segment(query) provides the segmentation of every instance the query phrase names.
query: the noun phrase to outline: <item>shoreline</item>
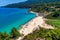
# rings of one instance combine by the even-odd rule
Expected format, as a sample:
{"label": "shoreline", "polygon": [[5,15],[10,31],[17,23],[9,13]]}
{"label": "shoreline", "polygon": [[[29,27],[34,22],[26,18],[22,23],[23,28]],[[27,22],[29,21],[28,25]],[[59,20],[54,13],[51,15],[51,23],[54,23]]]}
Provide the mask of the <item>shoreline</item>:
{"label": "shoreline", "polygon": [[30,11],[30,13],[36,14],[36,16],[41,16],[41,13]]}
{"label": "shoreline", "polygon": [[[24,35],[23,37],[20,37],[16,40],[20,40],[24,38],[25,35],[26,36],[27,35],[31,33],[37,29],[39,29],[39,27],[45,28],[48,29],[54,29],[52,26],[45,23],[43,16],[38,16],[32,19],[32,20],[28,22],[24,25],[23,25],[21,29],[19,29],[19,32]],[[37,16],[39,14],[36,12],[30,11],[30,13],[36,13]]]}

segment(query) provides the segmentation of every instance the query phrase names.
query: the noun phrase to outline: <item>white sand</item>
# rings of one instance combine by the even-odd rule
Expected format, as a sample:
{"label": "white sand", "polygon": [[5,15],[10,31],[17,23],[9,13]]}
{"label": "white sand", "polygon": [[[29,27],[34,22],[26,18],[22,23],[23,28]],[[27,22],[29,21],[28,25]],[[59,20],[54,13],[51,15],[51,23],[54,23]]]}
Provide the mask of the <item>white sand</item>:
{"label": "white sand", "polygon": [[50,25],[47,25],[44,21],[42,16],[38,16],[40,17],[37,17],[32,20],[26,24],[21,27],[23,28],[19,30],[20,32],[21,33],[25,35],[30,34],[28,33],[32,33],[34,28],[38,28],[39,26],[47,29],[53,28],[52,29],[54,28]]}
{"label": "white sand", "polygon": [[[33,19],[29,22],[22,26],[22,28],[18,31],[23,34],[25,35],[23,36],[25,36],[31,33],[37,28],[39,28],[39,26],[47,29],[55,29],[50,25],[46,24],[43,18],[43,16],[39,16]],[[20,37],[18,40],[20,40],[22,38]],[[34,13],[33,11],[32,13]]]}

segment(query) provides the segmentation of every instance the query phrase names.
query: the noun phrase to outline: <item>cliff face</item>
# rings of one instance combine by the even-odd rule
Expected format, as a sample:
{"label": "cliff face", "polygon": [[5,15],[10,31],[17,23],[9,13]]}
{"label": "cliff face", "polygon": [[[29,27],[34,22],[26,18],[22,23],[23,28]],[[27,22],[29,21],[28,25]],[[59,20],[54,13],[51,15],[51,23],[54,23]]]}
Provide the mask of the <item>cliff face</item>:
{"label": "cliff face", "polygon": [[26,0],[28,1],[18,3],[12,4],[10,4],[3,7],[19,7],[17,8],[22,7],[31,7],[36,4],[41,3],[45,3],[56,2],[60,2],[60,0]]}

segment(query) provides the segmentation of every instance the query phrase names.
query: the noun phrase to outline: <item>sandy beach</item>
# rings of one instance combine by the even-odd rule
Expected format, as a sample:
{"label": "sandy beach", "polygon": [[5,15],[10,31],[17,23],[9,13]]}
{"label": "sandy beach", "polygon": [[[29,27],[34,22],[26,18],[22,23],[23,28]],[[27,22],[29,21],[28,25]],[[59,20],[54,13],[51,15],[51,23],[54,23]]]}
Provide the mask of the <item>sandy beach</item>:
{"label": "sandy beach", "polygon": [[[55,29],[50,25],[46,24],[44,19],[43,16],[38,16],[36,17],[24,25],[22,27],[19,31],[21,33],[25,35],[23,36],[25,36],[31,33],[35,30],[39,28],[40,27],[48,29]],[[20,39],[24,37],[21,37],[17,40],[22,40]],[[33,13],[35,12],[30,12]]]}
{"label": "sandy beach", "polygon": [[34,18],[34,19],[27,23],[28,24],[23,25],[21,30],[18,31],[23,34],[24,34],[24,36],[28,34],[33,32],[34,30],[32,29],[35,29],[39,27],[44,27],[42,28],[51,29],[49,28],[53,29],[53,27],[52,26],[45,23],[42,16],[41,16]]}

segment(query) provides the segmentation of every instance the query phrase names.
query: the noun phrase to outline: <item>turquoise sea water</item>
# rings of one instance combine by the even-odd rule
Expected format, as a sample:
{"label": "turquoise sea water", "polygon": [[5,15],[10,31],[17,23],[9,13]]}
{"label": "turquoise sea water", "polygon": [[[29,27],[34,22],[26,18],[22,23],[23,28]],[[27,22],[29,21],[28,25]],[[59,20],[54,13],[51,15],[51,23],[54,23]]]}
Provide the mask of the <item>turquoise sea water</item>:
{"label": "turquoise sea water", "polygon": [[12,28],[16,27],[15,28],[19,29],[21,25],[22,25],[26,23],[36,16],[36,15],[28,12],[29,9],[23,8],[24,9],[12,8],[0,8],[0,32],[5,32],[10,33],[12,29]]}

